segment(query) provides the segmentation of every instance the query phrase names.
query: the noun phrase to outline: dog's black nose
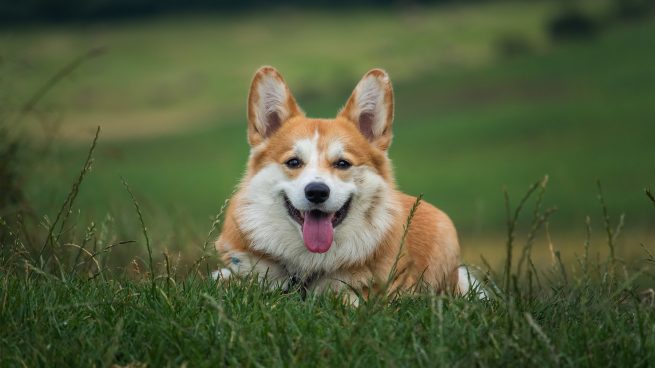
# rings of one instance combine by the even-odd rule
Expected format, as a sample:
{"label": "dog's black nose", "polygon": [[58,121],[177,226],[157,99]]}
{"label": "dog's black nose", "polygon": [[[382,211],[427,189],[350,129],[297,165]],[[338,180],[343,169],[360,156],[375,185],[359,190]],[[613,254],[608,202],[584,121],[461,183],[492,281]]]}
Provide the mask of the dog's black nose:
{"label": "dog's black nose", "polygon": [[317,204],[325,202],[328,198],[330,193],[330,189],[326,184],[318,182],[313,182],[308,184],[305,188],[305,195],[307,200],[313,203]]}

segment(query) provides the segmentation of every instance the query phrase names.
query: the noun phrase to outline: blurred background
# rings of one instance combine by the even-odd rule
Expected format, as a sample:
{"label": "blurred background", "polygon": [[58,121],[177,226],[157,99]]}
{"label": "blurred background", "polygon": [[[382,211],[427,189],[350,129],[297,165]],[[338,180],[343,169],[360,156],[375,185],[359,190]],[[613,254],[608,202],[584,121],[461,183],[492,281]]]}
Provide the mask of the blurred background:
{"label": "blurred background", "polygon": [[[612,227],[623,227],[618,255],[625,257],[641,252],[640,244],[655,244],[655,210],[644,194],[644,188],[655,186],[655,8],[650,0],[528,1],[413,1],[409,0],[305,1],[165,0],[28,0],[0,2],[0,180],[1,216],[7,217],[21,209],[36,215],[45,226],[57,213],[80,171],[97,126],[102,128],[92,169],[81,186],[74,208],[75,230],[109,223],[119,239],[137,239],[139,224],[120,177],[126,178],[144,208],[146,223],[158,251],[167,250],[186,260],[194,259],[211,226],[211,220],[236,185],[247,161],[246,100],[250,79],[258,66],[273,65],[284,75],[298,101],[310,117],[334,117],[363,73],[376,66],[386,69],[393,80],[396,99],[395,138],[390,151],[400,189],[411,194],[425,193],[425,198],[450,214],[459,229],[466,260],[477,263],[481,254],[493,263],[502,258],[506,230],[505,187],[514,207],[531,184],[549,175],[544,208],[558,207],[536,242],[546,263],[549,243],[571,260],[585,240],[585,221],[590,215],[595,251],[604,253],[604,221],[595,180],[602,182]],[[534,205],[529,204],[519,228],[523,237],[528,231]]]}

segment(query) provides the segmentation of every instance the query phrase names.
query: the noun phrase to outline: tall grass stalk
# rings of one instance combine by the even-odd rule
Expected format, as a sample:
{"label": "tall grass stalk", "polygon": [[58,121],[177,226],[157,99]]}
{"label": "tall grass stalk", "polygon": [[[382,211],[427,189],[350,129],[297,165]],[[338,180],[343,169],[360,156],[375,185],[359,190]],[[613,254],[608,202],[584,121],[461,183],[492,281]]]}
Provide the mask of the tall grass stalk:
{"label": "tall grass stalk", "polygon": [[644,191],[646,195],[649,199],[652,204],[655,205],[655,196],[650,189],[646,188]]}
{"label": "tall grass stalk", "polygon": [[[533,243],[538,231],[542,226],[557,209],[554,207],[548,209],[542,213],[541,211],[542,203],[546,190],[548,179],[548,175],[546,175],[539,184],[539,192],[534,208],[531,226],[524,246],[522,254],[517,266],[517,275],[522,275],[522,267],[525,261],[530,259],[532,247]],[[530,272],[528,268],[528,273]]]}
{"label": "tall grass stalk", "polygon": [[607,236],[607,242],[609,250],[609,254],[610,276],[614,277],[616,259],[615,256],[615,238],[614,233],[611,226],[609,212],[605,200],[600,179],[595,182],[597,183],[598,197],[601,207],[603,215],[604,224],[604,228]]}
{"label": "tall grass stalk", "polygon": [[504,277],[504,286],[508,297],[511,293],[510,292],[512,269],[513,248],[515,237],[515,232],[519,216],[525,204],[534,192],[545,180],[541,180],[531,185],[526,193],[522,198],[512,214],[509,195],[507,189],[503,189],[505,207],[506,211],[507,227],[506,255]]}
{"label": "tall grass stalk", "polygon": [[582,265],[583,269],[583,273],[585,282],[589,282],[589,252],[591,241],[591,236],[592,232],[591,225],[591,219],[588,215],[585,222],[585,231],[584,250],[583,261]]}
{"label": "tall grass stalk", "polygon": [[[398,266],[401,259],[404,255],[405,242],[413,219],[423,198],[423,194],[419,194],[416,198],[403,225],[403,233],[400,241],[399,248],[387,278],[387,280],[383,288],[385,294],[389,289],[402,275],[411,265],[406,265],[403,269],[399,271]],[[393,292],[396,290],[390,290]]]}
{"label": "tall grass stalk", "polygon": [[148,254],[148,262],[152,291],[154,292],[156,287],[155,280],[155,273],[154,269],[152,253],[152,249],[148,232],[139,203],[133,193],[129,185],[125,179],[121,177],[122,182],[131,199],[136,211],[141,227],[142,233],[144,237]]}
{"label": "tall grass stalk", "polygon": [[[50,224],[45,241],[37,257],[40,261],[41,267],[45,267],[49,260],[49,256],[44,259],[42,258],[46,249],[49,246],[51,250],[59,243],[60,238],[63,233],[66,222],[72,211],[73,206],[79,192],[82,183],[86,175],[91,169],[93,161],[93,155],[100,133],[100,126],[98,126],[93,140],[85,161],[80,172],[69,193],[59,210],[54,221]],[[55,227],[59,224],[59,230],[55,236],[54,234]]]}

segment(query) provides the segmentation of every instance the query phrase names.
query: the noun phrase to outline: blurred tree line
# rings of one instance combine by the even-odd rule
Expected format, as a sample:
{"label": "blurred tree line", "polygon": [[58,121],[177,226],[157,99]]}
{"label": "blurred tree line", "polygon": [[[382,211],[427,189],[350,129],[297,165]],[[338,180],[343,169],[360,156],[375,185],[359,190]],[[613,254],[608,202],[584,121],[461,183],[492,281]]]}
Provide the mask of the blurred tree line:
{"label": "blurred tree line", "polygon": [[369,6],[405,6],[444,3],[489,2],[494,0],[317,0],[313,1],[297,0],[150,0],[23,0],[15,1],[0,1],[0,21],[6,22],[53,21],[86,20],[132,17],[180,11],[187,12],[211,11],[222,12],[233,12],[276,7],[323,8],[358,7]]}
{"label": "blurred tree line", "polygon": [[[278,7],[326,9],[335,9],[349,7],[402,7],[439,4],[495,2],[508,0],[316,0],[312,1],[300,0],[5,0],[0,2],[0,26],[28,22],[59,22],[84,20],[89,21],[107,19],[135,17],[174,12],[204,12],[211,11],[225,13],[267,9]],[[610,0],[619,16],[638,17],[650,12],[653,8],[654,0]],[[580,2],[579,0],[522,0],[536,2],[551,1],[560,3],[562,9],[568,10],[575,9]]]}

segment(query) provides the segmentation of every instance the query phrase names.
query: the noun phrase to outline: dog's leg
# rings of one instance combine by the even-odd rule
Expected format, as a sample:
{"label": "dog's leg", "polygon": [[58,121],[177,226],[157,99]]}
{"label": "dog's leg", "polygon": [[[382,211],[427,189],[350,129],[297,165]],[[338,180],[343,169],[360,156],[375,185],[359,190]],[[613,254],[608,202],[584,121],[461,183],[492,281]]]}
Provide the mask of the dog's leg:
{"label": "dog's leg", "polygon": [[457,270],[458,276],[458,280],[457,287],[458,291],[461,295],[465,295],[469,293],[473,293],[480,299],[487,299],[488,295],[480,281],[474,275],[471,271],[469,267],[465,266],[460,266]]}

